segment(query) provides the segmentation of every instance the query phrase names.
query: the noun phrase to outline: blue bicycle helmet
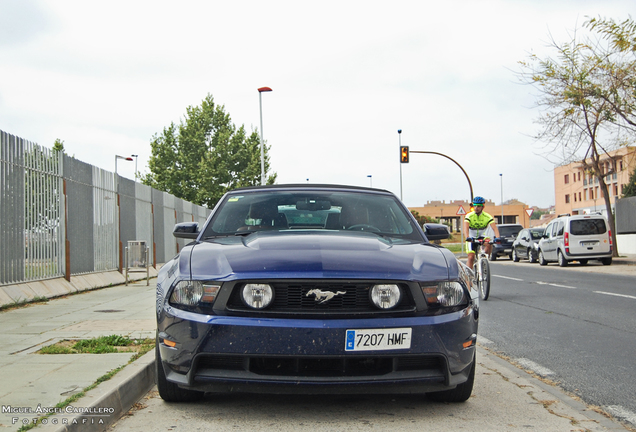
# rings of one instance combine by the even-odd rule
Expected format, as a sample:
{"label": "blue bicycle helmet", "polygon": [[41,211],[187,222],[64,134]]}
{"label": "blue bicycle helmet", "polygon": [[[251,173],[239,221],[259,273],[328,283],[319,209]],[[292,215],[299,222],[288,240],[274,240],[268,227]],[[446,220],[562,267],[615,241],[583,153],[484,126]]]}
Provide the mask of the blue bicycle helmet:
{"label": "blue bicycle helmet", "polygon": [[484,198],[480,196],[475,196],[473,200],[473,204],[478,204],[483,205],[485,204],[485,200]]}

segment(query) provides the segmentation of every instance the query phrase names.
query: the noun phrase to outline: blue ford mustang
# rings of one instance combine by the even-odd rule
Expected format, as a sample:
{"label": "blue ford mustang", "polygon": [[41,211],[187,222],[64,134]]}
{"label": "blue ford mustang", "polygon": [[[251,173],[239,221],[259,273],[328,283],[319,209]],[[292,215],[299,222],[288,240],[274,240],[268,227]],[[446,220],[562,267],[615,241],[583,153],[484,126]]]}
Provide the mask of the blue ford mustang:
{"label": "blue ford mustang", "polygon": [[236,189],[223,197],[201,229],[195,222],[175,225],[174,236],[194,240],[160,270],[157,281],[157,382],[160,395],[165,401],[187,401],[201,398],[205,392],[329,393],[425,393],[439,401],[464,402],[471,394],[474,380],[479,301],[468,269],[447,250],[428,241],[448,237],[447,227],[427,223],[422,230],[406,207],[391,193],[383,190],[343,186],[280,185]]}

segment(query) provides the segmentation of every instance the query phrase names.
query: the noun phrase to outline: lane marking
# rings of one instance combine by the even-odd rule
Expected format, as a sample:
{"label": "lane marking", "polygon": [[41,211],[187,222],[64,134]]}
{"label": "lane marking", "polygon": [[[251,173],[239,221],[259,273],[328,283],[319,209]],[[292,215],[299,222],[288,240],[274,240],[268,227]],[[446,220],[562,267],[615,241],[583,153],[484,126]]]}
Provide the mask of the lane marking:
{"label": "lane marking", "polygon": [[526,358],[519,358],[514,360],[524,368],[531,370],[537,374],[541,376],[548,376],[556,374],[549,369],[542,366]]}
{"label": "lane marking", "polygon": [[491,275],[494,277],[506,279],[510,280],[519,281],[523,281],[523,279],[515,278],[506,276],[496,275]]}
{"label": "lane marking", "polygon": [[627,295],[614,293],[598,291],[594,291],[594,293],[595,293],[614,296],[628,298],[632,299],[636,299],[636,296]]}
{"label": "lane marking", "polygon": [[636,414],[628,410],[621,406],[615,405],[605,407],[607,411],[615,417],[621,420],[625,420],[631,423],[631,424],[636,425]]}
{"label": "lane marking", "polygon": [[539,281],[537,281],[534,283],[541,285],[546,285],[563,288],[572,289],[576,289],[576,287],[569,286],[552,283]]}

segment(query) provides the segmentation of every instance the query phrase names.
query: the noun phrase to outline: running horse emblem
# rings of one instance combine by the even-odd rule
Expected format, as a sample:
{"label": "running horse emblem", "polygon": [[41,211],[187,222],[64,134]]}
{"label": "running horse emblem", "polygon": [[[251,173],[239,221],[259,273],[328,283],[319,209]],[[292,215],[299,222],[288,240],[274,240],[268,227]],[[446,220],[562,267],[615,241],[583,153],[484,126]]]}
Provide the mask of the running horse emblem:
{"label": "running horse emblem", "polygon": [[330,300],[334,297],[338,295],[342,295],[346,294],[346,291],[339,291],[335,292],[327,291],[322,291],[318,289],[313,289],[308,291],[306,295],[308,298],[311,294],[315,296],[315,301],[317,301],[321,304],[326,302]]}

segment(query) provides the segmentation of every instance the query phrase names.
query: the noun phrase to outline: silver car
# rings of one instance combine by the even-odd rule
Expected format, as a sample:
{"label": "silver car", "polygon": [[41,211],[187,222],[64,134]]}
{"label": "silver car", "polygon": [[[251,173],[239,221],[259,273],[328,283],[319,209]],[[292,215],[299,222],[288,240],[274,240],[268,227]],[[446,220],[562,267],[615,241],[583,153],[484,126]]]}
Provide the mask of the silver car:
{"label": "silver car", "polygon": [[586,265],[590,259],[600,260],[603,265],[610,265],[612,261],[613,246],[610,232],[607,221],[601,214],[585,215],[572,215],[566,214],[554,219],[547,227],[538,247],[538,257],[540,265],[545,265],[549,262],[557,262],[562,267],[567,266],[570,261],[577,261],[582,265]]}

